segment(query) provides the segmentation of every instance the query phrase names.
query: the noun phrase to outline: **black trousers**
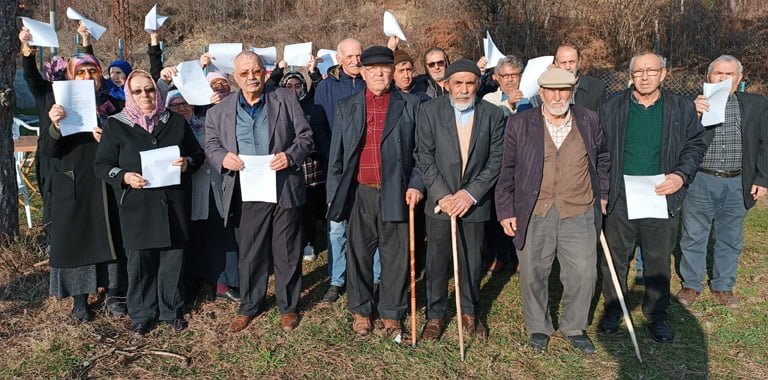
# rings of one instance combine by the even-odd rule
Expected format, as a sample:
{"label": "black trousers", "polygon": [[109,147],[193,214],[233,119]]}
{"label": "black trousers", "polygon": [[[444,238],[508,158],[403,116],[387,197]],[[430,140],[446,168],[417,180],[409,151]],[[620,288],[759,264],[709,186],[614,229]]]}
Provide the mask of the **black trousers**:
{"label": "black trousers", "polygon": [[302,208],[303,228],[302,237],[302,247],[308,244],[312,244],[317,249],[320,243],[316,242],[317,235],[316,221],[321,220],[325,226],[326,204],[326,193],[324,183],[319,185],[307,188],[307,199],[306,203]]}
{"label": "black trousers", "polygon": [[128,279],[127,308],[132,322],[138,323],[156,320],[169,321],[182,317],[183,298],[181,293],[183,265],[183,249],[170,247],[156,249],[126,250]]}
{"label": "black trousers", "polygon": [[[444,318],[447,305],[448,292],[447,288],[449,279],[453,276],[452,246],[450,220],[440,219],[427,216],[427,233],[429,241],[427,247],[426,270],[427,319],[440,319]],[[480,284],[482,277],[482,254],[485,243],[486,222],[467,222],[457,219],[457,237],[462,314],[477,315],[479,310],[480,290]]]}
{"label": "black trousers", "polygon": [[[604,229],[607,242],[612,258],[625,298],[627,293],[627,279],[628,267],[638,239],[642,248],[644,267],[643,277],[645,281],[645,290],[642,309],[647,321],[666,321],[668,316],[667,311],[670,301],[671,254],[674,248],[678,224],[678,218],[660,219],[646,218],[642,219],[628,220],[625,191],[621,189],[617,202],[612,212],[606,216]],[[623,313],[611,280],[610,273],[604,258],[601,261],[603,279],[602,284],[602,290],[605,300],[606,315],[619,316]]]}
{"label": "black trousers", "polygon": [[348,306],[353,312],[369,317],[377,305],[373,295],[373,256],[378,246],[381,260],[381,280],[379,289],[378,312],[382,319],[401,320],[407,309],[407,286],[406,282],[409,271],[408,222],[382,222],[382,210],[380,190],[358,184],[352,203],[347,231],[348,244],[347,269]]}
{"label": "black trousers", "polygon": [[274,266],[276,297],[278,308],[281,314],[292,312],[297,312],[301,287],[302,264],[301,255],[301,215],[302,211],[301,207],[291,208],[283,208],[276,204],[257,202],[237,202],[239,208],[235,217],[235,235],[238,246],[239,256],[238,262],[241,298],[239,315],[254,316],[261,313],[266,295],[269,276],[270,261]]}

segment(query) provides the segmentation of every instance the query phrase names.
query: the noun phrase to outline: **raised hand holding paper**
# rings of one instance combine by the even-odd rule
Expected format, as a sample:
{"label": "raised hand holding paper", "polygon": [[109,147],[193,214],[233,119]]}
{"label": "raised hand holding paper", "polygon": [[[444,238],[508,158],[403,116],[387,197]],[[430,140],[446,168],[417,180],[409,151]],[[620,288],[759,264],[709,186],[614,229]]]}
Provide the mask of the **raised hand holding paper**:
{"label": "raised hand holding paper", "polygon": [[402,41],[407,41],[407,40],[401,28],[394,15],[385,10],[383,18],[383,28],[384,34],[388,37],[394,36],[398,37]]}
{"label": "raised hand holding paper", "polygon": [[173,77],[173,82],[188,104],[201,106],[211,104],[210,98],[214,94],[197,60],[178,63],[176,73]]}
{"label": "raised hand holding paper", "polygon": [[159,16],[157,13],[157,5],[156,3],[145,17],[144,28],[146,32],[153,32],[158,30],[164,23],[169,17],[167,16]]}
{"label": "raised hand holding paper", "polygon": [[107,29],[103,26],[85,17],[81,14],[72,8],[68,6],[66,14],[69,19],[81,21],[86,27],[92,36],[98,40],[103,34]]}
{"label": "raised hand holding paper", "polygon": [[504,57],[504,53],[501,53],[493,41],[491,37],[489,32],[487,30],[486,34],[486,38],[483,39],[484,55],[488,61],[488,63],[486,66],[487,69],[495,67],[500,59]]}
{"label": "raised hand holding paper", "polygon": [[725,109],[732,85],[732,79],[729,79],[715,84],[709,83],[703,83],[703,94],[709,104],[709,110],[703,113],[702,116],[701,122],[704,127],[719,124],[725,122]]}
{"label": "raised hand holding paper", "polygon": [[312,42],[305,43],[301,43],[295,44],[285,45],[284,51],[283,58],[289,66],[299,66],[304,67],[311,58],[312,48]]}
{"label": "raised hand holding paper", "polygon": [[274,70],[277,59],[276,47],[272,47],[260,48],[251,47],[251,51],[257,54],[262,58],[262,62],[267,70]]}
{"label": "raised hand holding paper", "polygon": [[519,88],[523,95],[524,98],[529,98],[538,94],[539,87],[538,82],[539,77],[544,73],[551,64],[553,64],[554,56],[543,56],[528,60],[524,71],[522,75]]}
{"label": "raised hand holding paper", "polygon": [[213,70],[231,74],[234,70],[234,59],[242,50],[242,43],[216,43],[211,45],[210,43],[208,51],[214,57],[213,66],[215,66],[217,70]]}
{"label": "raised hand holding paper", "polygon": [[94,82],[91,80],[65,80],[52,82],[52,89],[55,99],[55,103],[60,105],[64,108],[66,115],[63,119],[59,121],[59,126],[62,136],[66,136],[82,132],[92,132],[98,125]]}
{"label": "raised hand holding paper", "polygon": [[327,75],[327,73],[330,68],[338,63],[336,59],[337,52],[335,50],[323,49],[318,49],[317,57],[322,61],[318,61],[316,66],[322,75]]}
{"label": "raised hand holding paper", "polygon": [[139,152],[141,161],[142,177],[148,182],[143,188],[155,188],[180,184],[181,166],[174,166],[170,164],[180,157],[180,152],[179,147],[174,145],[166,147]]}
{"label": "raised hand holding paper", "polygon": [[21,17],[22,23],[29,31],[33,38],[28,42],[30,46],[52,47],[59,48],[59,43],[57,35],[53,27],[49,24],[25,17]]}

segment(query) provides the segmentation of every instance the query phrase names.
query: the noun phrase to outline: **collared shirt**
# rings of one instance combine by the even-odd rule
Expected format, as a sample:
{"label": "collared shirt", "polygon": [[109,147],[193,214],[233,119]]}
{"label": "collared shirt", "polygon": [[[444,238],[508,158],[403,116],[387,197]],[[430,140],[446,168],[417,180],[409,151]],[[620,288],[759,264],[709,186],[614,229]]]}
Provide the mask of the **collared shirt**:
{"label": "collared shirt", "polygon": [[360,157],[358,168],[357,181],[361,184],[371,184],[380,185],[382,181],[381,178],[381,141],[386,119],[387,111],[391,96],[389,91],[380,96],[374,95],[370,90],[366,89],[365,94],[366,123],[363,138],[363,147],[360,153]]}
{"label": "collared shirt", "polygon": [[262,93],[257,101],[253,105],[249,105],[240,91],[238,98],[239,106],[251,116],[251,118],[256,119],[259,113],[263,108],[262,106],[264,103],[264,93]]}
{"label": "collared shirt", "polygon": [[572,128],[572,118],[569,110],[567,113],[565,121],[562,125],[557,125],[549,121],[543,113],[543,106],[542,108],[542,114],[544,118],[545,123],[550,136],[556,147],[559,149],[563,142],[566,138],[570,132]]}
{"label": "collared shirt", "polygon": [[715,170],[732,171],[738,170],[742,168],[742,138],[741,115],[739,103],[735,94],[731,94],[727,101],[725,109],[725,121],[714,129],[714,135],[712,143],[710,144],[702,162],[701,167]]}

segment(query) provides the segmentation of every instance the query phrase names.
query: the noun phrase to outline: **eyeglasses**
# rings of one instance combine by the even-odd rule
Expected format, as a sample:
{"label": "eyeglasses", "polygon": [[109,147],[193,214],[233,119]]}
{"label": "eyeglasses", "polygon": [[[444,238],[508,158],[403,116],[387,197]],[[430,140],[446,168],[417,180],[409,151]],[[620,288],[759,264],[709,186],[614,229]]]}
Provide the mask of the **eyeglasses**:
{"label": "eyeglasses", "polygon": [[156,90],[153,86],[152,88],[136,89],[131,90],[131,94],[137,96],[142,94],[142,92],[148,94],[146,95],[151,95],[156,93]]}
{"label": "eyeglasses", "polygon": [[259,76],[265,71],[262,69],[253,69],[251,70],[245,70],[238,72],[238,75],[241,77],[246,78],[250,75],[248,74],[252,74],[255,76]]}
{"label": "eyeglasses", "polygon": [[217,81],[210,84],[210,87],[215,90],[218,89],[227,88],[229,87],[229,83],[225,81]]}
{"label": "eyeglasses", "polygon": [[498,74],[496,74],[499,78],[505,80],[520,79],[522,74],[519,71],[518,73]]}
{"label": "eyeglasses", "polygon": [[427,65],[430,68],[440,67],[444,67],[446,65],[446,61],[444,60],[439,60],[441,61],[428,62]]}
{"label": "eyeglasses", "polygon": [[641,77],[645,74],[650,77],[658,76],[663,69],[662,68],[658,68],[656,69],[648,69],[634,70],[630,72],[630,73],[633,78],[637,78]]}

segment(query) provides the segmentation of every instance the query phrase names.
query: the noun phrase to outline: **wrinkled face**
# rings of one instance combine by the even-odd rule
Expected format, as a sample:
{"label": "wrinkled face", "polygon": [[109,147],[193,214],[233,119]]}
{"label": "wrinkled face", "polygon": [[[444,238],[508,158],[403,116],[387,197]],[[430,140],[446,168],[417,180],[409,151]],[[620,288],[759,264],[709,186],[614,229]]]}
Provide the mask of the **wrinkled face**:
{"label": "wrinkled face", "polygon": [[572,87],[564,88],[545,88],[541,87],[539,92],[545,111],[552,116],[560,116],[565,114],[569,108],[569,102],[572,91]]}
{"label": "wrinkled face", "polygon": [[127,76],[121,68],[114,66],[109,69],[110,80],[116,85],[116,86],[121,87],[125,84],[125,81]]}
{"label": "wrinkled face", "polygon": [[374,65],[364,66],[361,72],[362,76],[367,88],[376,95],[380,95],[388,90],[391,85],[393,76],[393,66],[390,64],[372,64]]}
{"label": "wrinkled face", "polygon": [[174,112],[181,114],[188,122],[194,114],[193,106],[187,103],[184,98],[179,96],[171,100],[169,104],[168,103],[168,108]]}
{"label": "wrinkled face", "polygon": [[228,81],[224,79],[219,78],[210,82],[210,86],[214,92],[218,93],[222,96],[228,95],[231,91],[231,89]]}
{"label": "wrinkled face", "polygon": [[295,78],[292,78],[285,82],[285,88],[289,89],[294,91],[297,97],[299,97],[304,89],[300,80]]}
{"label": "wrinkled face", "polygon": [[362,51],[362,45],[356,40],[349,39],[340,43],[337,55],[337,59],[343,70],[350,76],[356,76],[360,74],[361,66],[360,62]]}
{"label": "wrinkled face", "polygon": [[130,83],[131,95],[134,101],[145,115],[150,115],[155,109],[157,100],[156,93],[156,89],[154,83],[151,78],[143,75],[137,75],[132,77]]}
{"label": "wrinkled face", "polygon": [[398,63],[395,67],[394,76],[393,75],[395,84],[399,89],[404,90],[409,89],[412,83],[413,79],[413,64],[407,61]]}
{"label": "wrinkled face", "polygon": [[475,100],[475,96],[479,88],[479,79],[475,74],[468,72],[459,72],[453,74],[447,81],[447,88],[449,93],[451,104],[456,108],[462,110],[466,109],[473,105]]}
{"label": "wrinkled face", "polygon": [[234,68],[235,80],[243,93],[255,96],[260,96],[264,88],[265,82],[266,71],[261,65],[257,57],[250,55],[241,55],[234,63]]}
{"label": "wrinkled face", "polygon": [[666,69],[661,67],[661,60],[654,54],[644,54],[646,55],[637,56],[630,70],[632,81],[636,92],[641,95],[651,95],[659,89],[661,83],[664,79],[666,75]]}
{"label": "wrinkled face", "polygon": [[425,63],[429,75],[433,80],[438,81],[443,80],[447,63],[446,57],[439,51],[435,51],[430,53],[426,55]]}
{"label": "wrinkled face", "polygon": [[739,71],[738,63],[736,61],[730,62],[722,61],[718,61],[713,63],[707,78],[709,83],[718,83],[730,79],[732,80],[732,84],[730,92],[732,95],[737,90],[738,86],[742,79],[742,75]]}
{"label": "wrinkled face", "polygon": [[555,66],[569,71],[576,76],[579,68],[579,58],[577,50],[572,47],[568,46],[562,46],[557,49],[554,61]]}
{"label": "wrinkled face", "polygon": [[520,89],[519,88],[522,71],[519,67],[511,64],[507,64],[496,68],[493,75],[494,80],[496,80],[504,94],[510,94],[514,90]]}

